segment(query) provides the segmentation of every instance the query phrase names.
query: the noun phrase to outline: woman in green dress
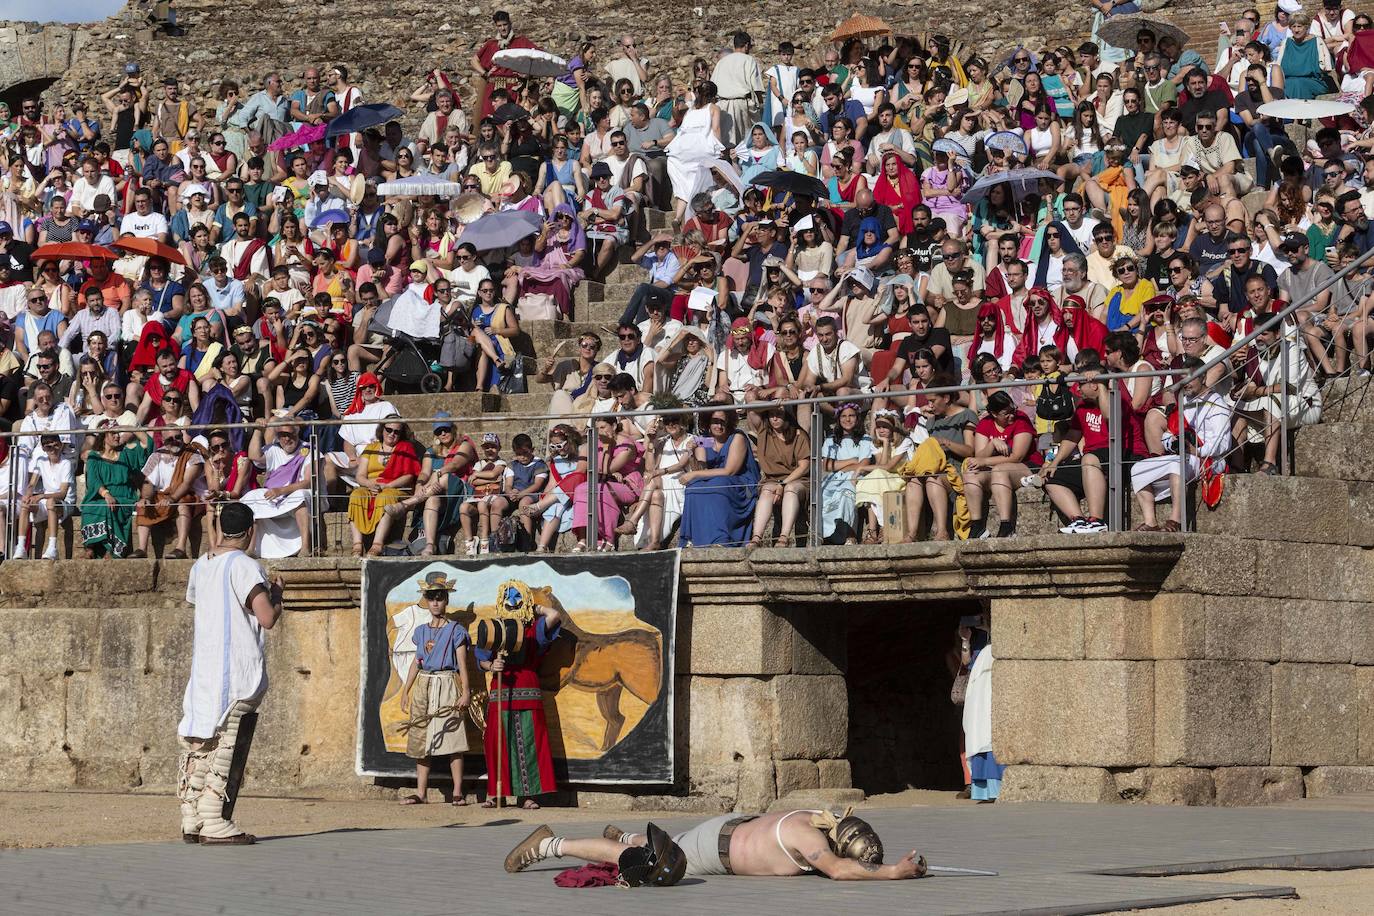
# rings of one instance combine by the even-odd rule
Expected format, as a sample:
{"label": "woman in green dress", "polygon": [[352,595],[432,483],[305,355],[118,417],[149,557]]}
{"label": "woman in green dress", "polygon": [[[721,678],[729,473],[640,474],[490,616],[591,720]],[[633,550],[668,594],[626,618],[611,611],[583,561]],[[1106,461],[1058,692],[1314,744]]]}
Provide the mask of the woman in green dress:
{"label": "woman in green dress", "polygon": [[144,433],[127,433],[119,429],[114,420],[108,420],[97,431],[97,447],[88,454],[86,462],[86,487],[82,507],[82,535],[85,557],[110,556],[121,558],[127,554],[132,536],[134,505],[139,497],[141,471],[151,452],[151,439]]}

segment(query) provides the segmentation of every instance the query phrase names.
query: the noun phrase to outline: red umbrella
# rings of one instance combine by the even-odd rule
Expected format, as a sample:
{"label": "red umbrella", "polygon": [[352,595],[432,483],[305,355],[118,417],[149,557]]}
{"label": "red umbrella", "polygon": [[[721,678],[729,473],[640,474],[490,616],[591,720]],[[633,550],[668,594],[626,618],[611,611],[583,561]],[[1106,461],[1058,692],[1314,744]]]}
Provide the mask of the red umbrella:
{"label": "red umbrella", "polygon": [[104,246],[92,244],[73,242],[47,244],[32,251],[31,259],[36,261],[47,260],[80,259],[88,259],[117,260],[120,256]]}
{"label": "red umbrella", "polygon": [[111,243],[111,247],[122,251],[154,257],[160,257],[172,263],[186,265],[186,260],[179,250],[151,238],[143,238],[130,235],[126,235]]}

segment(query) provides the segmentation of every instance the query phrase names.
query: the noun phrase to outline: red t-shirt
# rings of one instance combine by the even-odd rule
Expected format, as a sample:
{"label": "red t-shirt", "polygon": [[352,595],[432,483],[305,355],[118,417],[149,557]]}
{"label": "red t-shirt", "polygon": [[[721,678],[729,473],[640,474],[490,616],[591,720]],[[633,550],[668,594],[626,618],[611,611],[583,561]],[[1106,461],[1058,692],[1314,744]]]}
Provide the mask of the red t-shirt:
{"label": "red t-shirt", "polygon": [[1017,434],[1026,433],[1031,437],[1031,448],[1023,462],[1030,466],[1038,466],[1043,463],[1043,458],[1035,448],[1036,433],[1034,428],[1024,415],[1017,412],[1010,425],[1004,429],[999,429],[995,421],[990,417],[984,417],[975,428],[975,434],[981,434],[991,440],[999,439],[1005,442],[1010,450],[1014,446],[1014,439]]}
{"label": "red t-shirt", "polygon": [[1070,430],[1076,430],[1081,434],[1079,446],[1081,452],[1086,453],[1109,449],[1109,440],[1106,415],[1097,407],[1080,404],[1076,409],[1074,416],[1070,422]]}

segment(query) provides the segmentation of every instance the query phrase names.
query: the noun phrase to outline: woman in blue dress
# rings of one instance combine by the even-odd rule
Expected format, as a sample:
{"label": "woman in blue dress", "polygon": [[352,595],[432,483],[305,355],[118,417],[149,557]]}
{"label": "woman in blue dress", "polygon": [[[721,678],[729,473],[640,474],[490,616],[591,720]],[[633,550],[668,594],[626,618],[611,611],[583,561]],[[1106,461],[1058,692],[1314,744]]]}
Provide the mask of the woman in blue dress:
{"label": "woman in blue dress", "polygon": [[856,526],[857,509],[856,500],[856,481],[861,470],[873,463],[874,448],[871,438],[864,433],[861,415],[857,404],[847,403],[839,407],[834,432],[823,444],[821,455],[824,474],[821,491],[822,537],[827,542],[857,543]]}
{"label": "woman in blue dress", "polygon": [[759,477],[759,469],[747,436],[736,428],[736,416],[734,410],[721,410],[710,413],[706,420],[709,435],[700,439],[695,454],[699,469],[684,472],[679,478],[685,489],[679,539],[682,546],[739,546],[748,541],[751,532]]}
{"label": "woman in blue dress", "polygon": [[509,340],[520,332],[514,310],[507,303],[496,301],[496,284],[492,279],[482,279],[476,290],[477,295],[470,312],[472,324],[486,332],[497,358],[494,364],[484,350],[479,358],[476,378],[478,391],[497,390],[507,369]]}

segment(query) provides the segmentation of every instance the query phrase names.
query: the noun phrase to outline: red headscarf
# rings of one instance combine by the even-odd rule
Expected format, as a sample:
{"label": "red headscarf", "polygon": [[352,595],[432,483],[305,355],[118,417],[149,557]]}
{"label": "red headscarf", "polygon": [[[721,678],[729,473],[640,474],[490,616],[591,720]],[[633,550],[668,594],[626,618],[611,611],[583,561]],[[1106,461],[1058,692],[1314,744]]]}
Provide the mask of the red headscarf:
{"label": "red headscarf", "polygon": [[[1090,315],[1082,298],[1078,296],[1067,296],[1064,301],[1061,315],[1061,326],[1055,337],[1055,344],[1068,356],[1068,343],[1071,339],[1080,353],[1087,348],[1096,350],[1101,358],[1103,354],[1102,346],[1108,331],[1104,323]],[[1074,318],[1072,332],[1065,326],[1062,317],[1072,312]]]}
{"label": "red headscarf", "polygon": [[993,347],[992,354],[1000,363],[1003,351],[1004,342],[1007,337],[1003,312],[996,301],[986,300],[980,307],[977,314],[974,339],[969,346],[967,357],[968,364],[971,368],[982,343],[982,322],[985,317],[992,316],[995,320],[995,328],[993,334]]}
{"label": "red headscarf", "polygon": [[1039,322],[1031,306],[1032,301],[1038,298],[1049,303],[1048,317],[1057,326],[1053,337],[1057,345],[1061,335],[1064,331],[1062,311],[1051,293],[1043,287],[1036,287],[1028,291],[1026,302],[1026,319],[1021,338],[1013,357],[1013,364],[1019,366],[1027,358],[1039,350],[1039,334],[1038,327]]}
{"label": "red headscarf", "polygon": [[[914,232],[913,215],[914,208],[922,203],[919,179],[894,151],[884,155],[881,169],[872,189],[875,202],[889,207],[897,223],[899,231],[903,236]],[[898,174],[895,180],[888,176],[886,169],[889,158],[897,161]]]}
{"label": "red headscarf", "polygon": [[356,414],[362,410],[365,405],[362,399],[361,391],[366,387],[375,387],[380,395],[381,384],[378,378],[370,372],[364,372],[359,376],[355,385],[355,394],[353,399],[345,413],[345,416]]}

